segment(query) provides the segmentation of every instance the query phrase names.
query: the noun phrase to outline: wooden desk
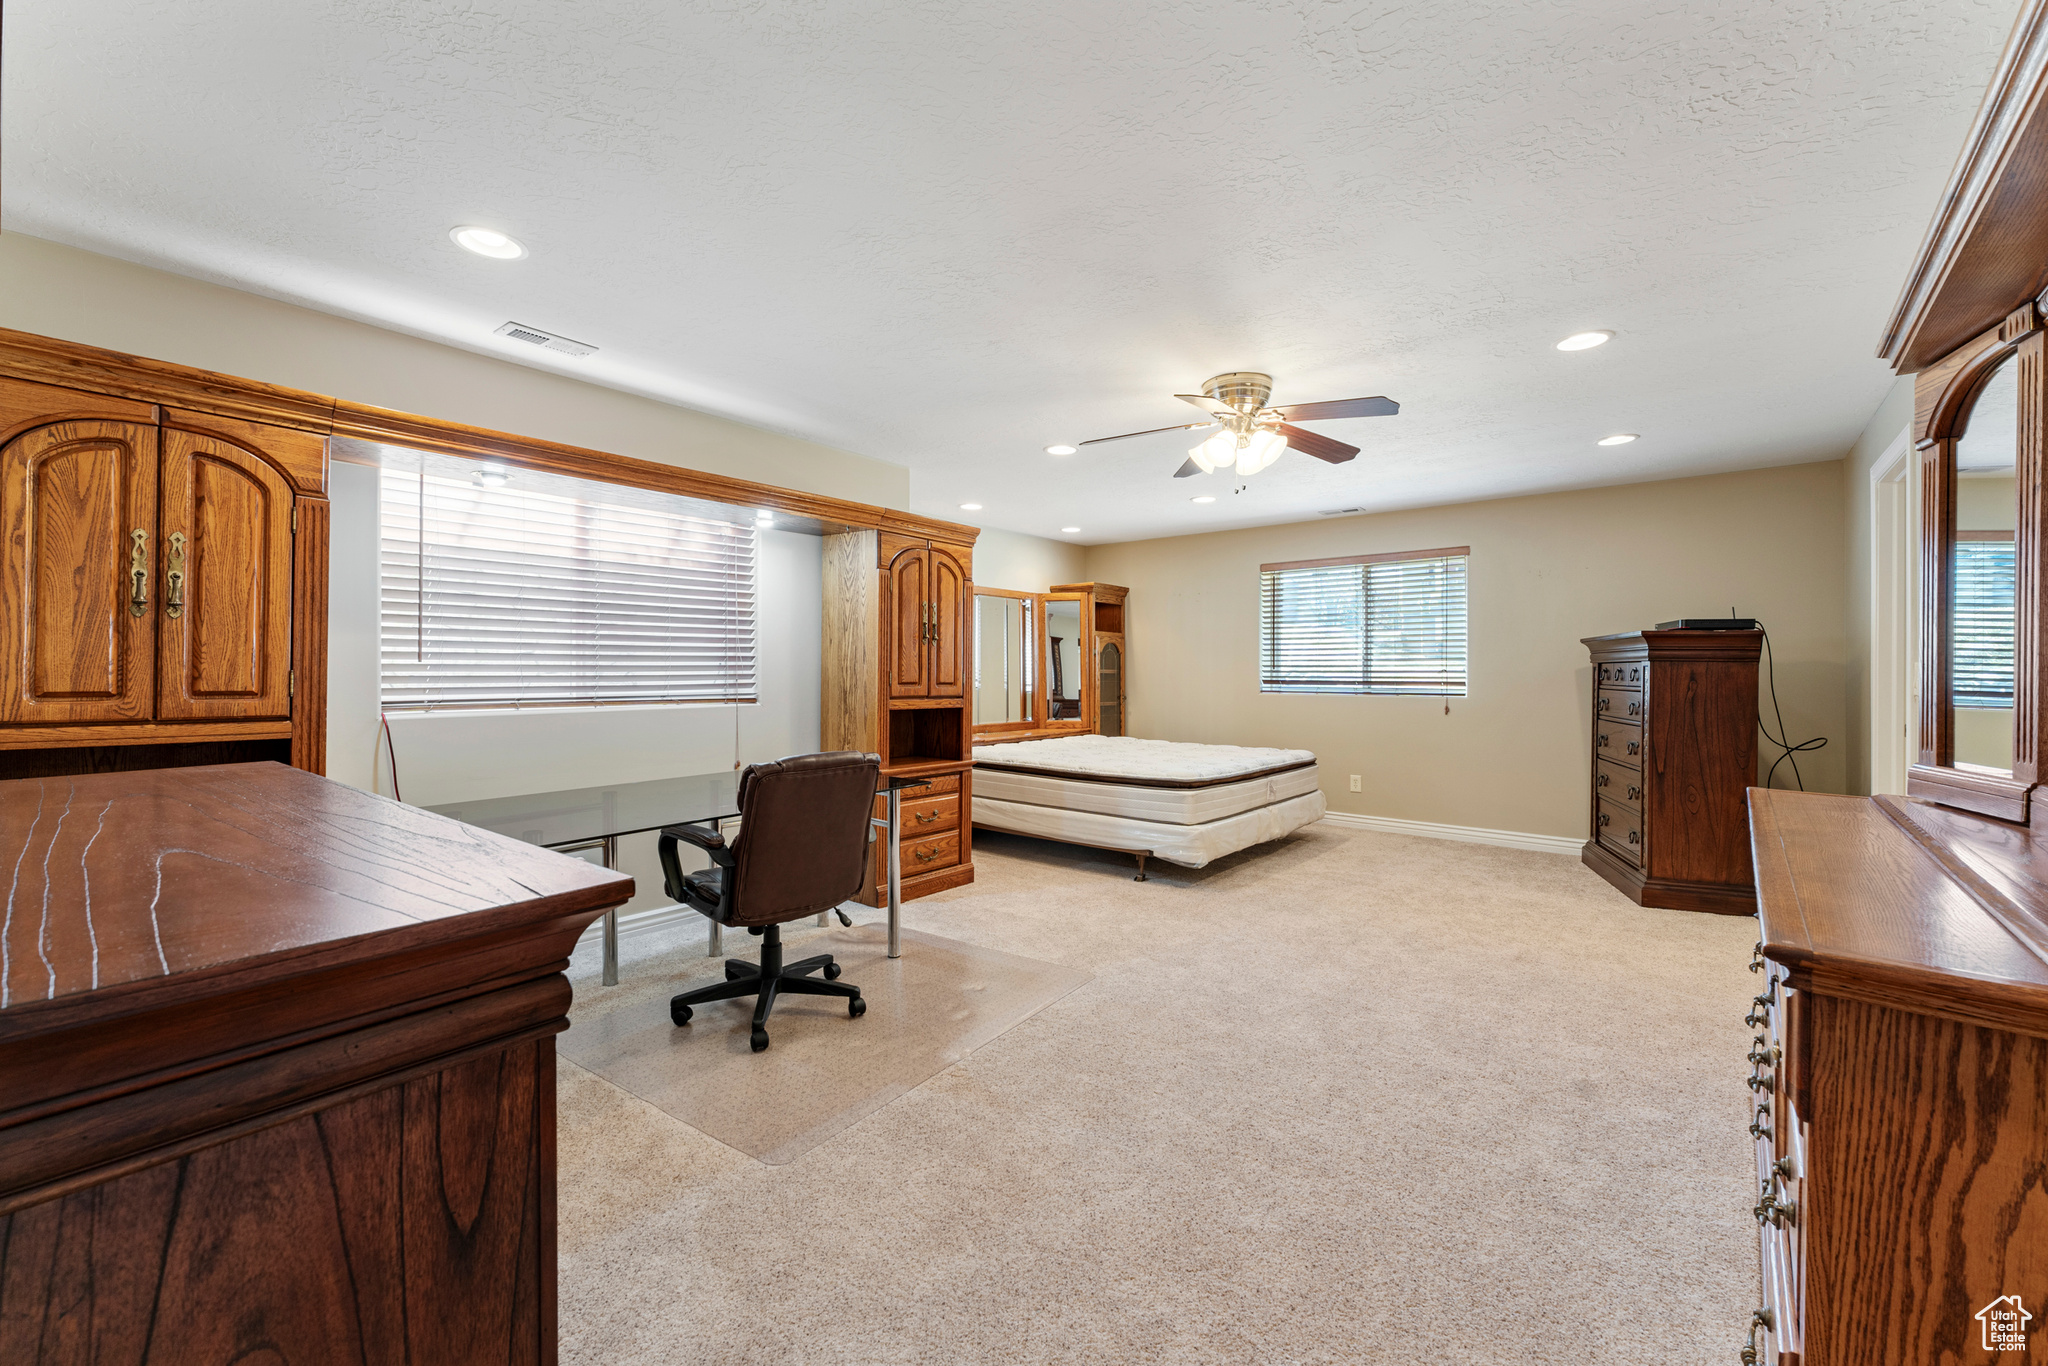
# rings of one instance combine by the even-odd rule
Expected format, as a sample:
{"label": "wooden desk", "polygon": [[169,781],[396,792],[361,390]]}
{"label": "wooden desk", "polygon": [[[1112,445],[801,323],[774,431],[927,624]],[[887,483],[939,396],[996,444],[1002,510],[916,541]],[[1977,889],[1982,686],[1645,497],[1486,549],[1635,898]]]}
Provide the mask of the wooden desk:
{"label": "wooden desk", "polygon": [[[1748,1013],[1750,1056],[1765,1301],[1752,1337],[1757,1361],[1774,1366],[1924,1366],[1935,1362],[2048,1361],[2048,1103],[2048,838],[2037,852],[2029,829],[1909,799],[1824,796],[1754,789],[1748,794],[1762,932],[1757,998]],[[1988,1354],[1978,1313],[2006,1295],[2019,1295],[2032,1319],[2026,1352]]]}
{"label": "wooden desk", "polygon": [[626,877],[272,763],[0,782],[0,1277],[0,1362],[538,1363],[554,1362],[554,1034],[566,1027],[566,957],[583,928],[633,892]]}

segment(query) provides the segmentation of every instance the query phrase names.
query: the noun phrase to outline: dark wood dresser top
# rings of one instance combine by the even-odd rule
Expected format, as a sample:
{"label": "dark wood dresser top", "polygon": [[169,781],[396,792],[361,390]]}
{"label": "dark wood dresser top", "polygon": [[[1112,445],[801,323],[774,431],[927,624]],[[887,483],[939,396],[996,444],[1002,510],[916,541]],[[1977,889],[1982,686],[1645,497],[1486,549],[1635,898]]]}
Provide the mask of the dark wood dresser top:
{"label": "dark wood dresser top", "polygon": [[1910,799],[1833,796],[1753,789],[1748,793],[1764,954],[1790,969],[1792,985],[1803,990],[2048,1037],[2048,846],[2036,852],[2027,828]]}
{"label": "dark wood dresser top", "polygon": [[507,932],[613,906],[632,894],[630,878],[271,762],[0,782],[0,1043],[27,1032],[176,1002]]}

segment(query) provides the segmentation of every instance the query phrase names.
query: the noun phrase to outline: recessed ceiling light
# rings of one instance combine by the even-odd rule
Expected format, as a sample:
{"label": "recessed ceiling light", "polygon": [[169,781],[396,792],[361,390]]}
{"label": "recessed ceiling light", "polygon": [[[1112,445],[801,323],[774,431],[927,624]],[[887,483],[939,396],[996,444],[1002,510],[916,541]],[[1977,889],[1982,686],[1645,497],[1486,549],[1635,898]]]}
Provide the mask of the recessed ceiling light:
{"label": "recessed ceiling light", "polygon": [[1618,433],[1599,440],[1597,444],[1604,447],[1627,444],[1638,439],[1638,434],[1630,433]]}
{"label": "recessed ceiling light", "polygon": [[1063,534],[1076,534],[1080,532],[1081,528],[1074,526],[1068,526],[1061,529]]}
{"label": "recessed ceiling light", "polygon": [[1197,504],[1208,504],[1216,501],[1215,497],[1211,495],[1201,495],[1190,498],[1190,501]]}
{"label": "recessed ceiling light", "polygon": [[1072,445],[1054,444],[1043,448],[1047,454],[1055,456],[1067,456],[1075,454],[1078,448]]}
{"label": "recessed ceiling light", "polygon": [[983,505],[978,503],[970,502],[959,504],[960,510],[975,511],[982,510]]}
{"label": "recessed ceiling light", "polygon": [[1588,349],[1601,345],[1612,339],[1615,334],[1608,330],[1592,330],[1571,335],[1556,344],[1556,349],[1563,351],[1576,351]]}
{"label": "recessed ceiling light", "polygon": [[519,259],[527,254],[523,245],[508,235],[493,229],[477,226],[459,226],[451,230],[450,236],[456,244],[476,254],[494,259],[505,260]]}

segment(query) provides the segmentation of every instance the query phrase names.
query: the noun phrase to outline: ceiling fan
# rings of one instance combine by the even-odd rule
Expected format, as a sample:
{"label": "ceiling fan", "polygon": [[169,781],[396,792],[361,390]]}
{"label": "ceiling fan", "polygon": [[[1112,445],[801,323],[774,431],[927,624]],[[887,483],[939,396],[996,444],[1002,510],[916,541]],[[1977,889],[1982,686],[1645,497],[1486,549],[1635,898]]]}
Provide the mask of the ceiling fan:
{"label": "ceiling fan", "polygon": [[1299,422],[1398,414],[1400,404],[1383,396],[1293,404],[1274,407],[1266,406],[1272,390],[1272,376],[1255,372],[1231,372],[1213,376],[1202,384],[1200,394],[1180,394],[1176,397],[1209,413],[1208,420],[1083,441],[1081,447],[1170,431],[1216,428],[1216,432],[1191,450],[1174,478],[1229,469],[1246,476],[1268,467],[1290,448],[1333,464],[1351,460],[1360,449],[1291,424]]}

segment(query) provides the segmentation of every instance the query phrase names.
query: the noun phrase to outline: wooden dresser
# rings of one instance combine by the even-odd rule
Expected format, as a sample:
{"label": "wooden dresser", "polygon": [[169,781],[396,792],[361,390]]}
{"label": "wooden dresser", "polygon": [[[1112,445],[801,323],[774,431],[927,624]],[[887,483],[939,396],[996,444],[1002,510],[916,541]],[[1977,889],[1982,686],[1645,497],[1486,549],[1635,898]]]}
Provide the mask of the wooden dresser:
{"label": "wooden dresser", "polygon": [[[1755,1360],[1773,1366],[1908,1366],[2048,1360],[2048,839],[2019,826],[1903,797],[1843,797],[1754,790],[1750,798],[1761,929],[1757,998],[1745,1020],[1763,1262],[1764,1301],[1750,1335]],[[2017,1297],[2027,1347],[1998,1355],[1983,1345]]]}
{"label": "wooden dresser", "polygon": [[1759,631],[1652,631],[1585,638],[1592,660],[1591,830],[1582,860],[1639,905],[1734,914],[1754,913],[1744,793],[1756,780]]}
{"label": "wooden dresser", "polygon": [[[891,530],[848,529],[824,537],[821,748],[879,753],[884,774],[928,778],[930,786],[904,795],[901,824],[901,891],[906,900],[972,882],[971,680],[972,676],[972,527],[933,522],[934,535],[918,536]],[[887,862],[877,851],[864,900],[873,905],[886,904]],[[885,799],[877,798],[876,815],[886,814]]]}
{"label": "wooden dresser", "polygon": [[270,762],[0,782],[0,864],[14,871],[0,951],[0,1363],[420,1363],[547,1366],[556,1360],[554,1035],[567,1026],[566,958],[585,925],[633,891],[623,876]]}

